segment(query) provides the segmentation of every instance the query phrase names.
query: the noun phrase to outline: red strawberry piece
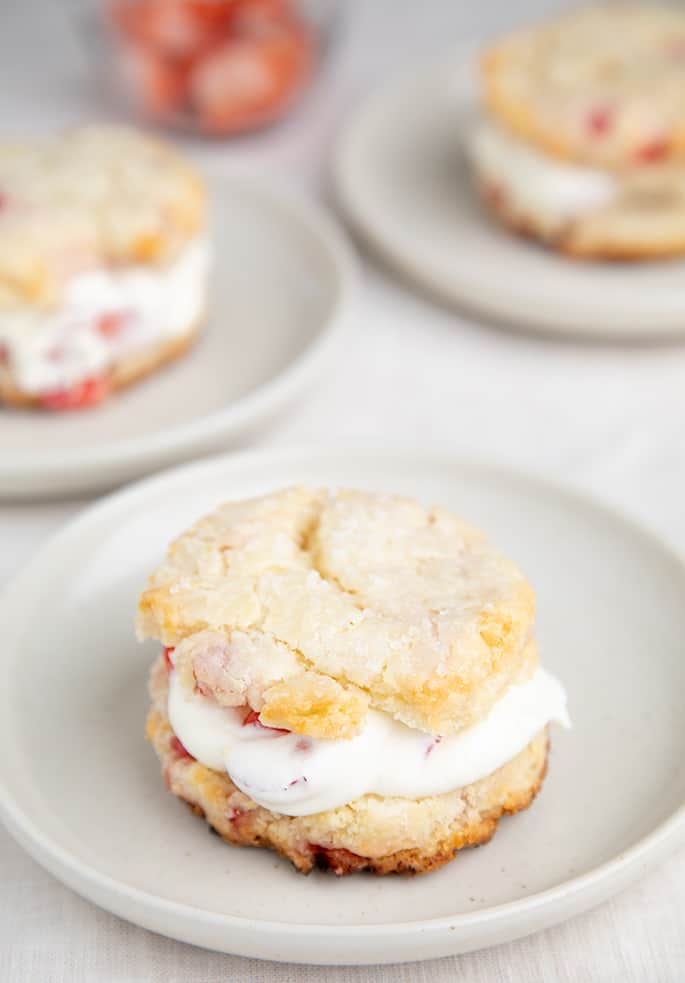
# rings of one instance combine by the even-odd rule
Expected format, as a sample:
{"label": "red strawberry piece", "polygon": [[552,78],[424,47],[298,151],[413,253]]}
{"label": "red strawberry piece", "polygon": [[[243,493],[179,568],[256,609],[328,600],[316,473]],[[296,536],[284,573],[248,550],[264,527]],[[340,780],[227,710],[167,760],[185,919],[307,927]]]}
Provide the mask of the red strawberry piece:
{"label": "red strawberry piece", "polygon": [[250,15],[256,18],[279,20],[286,20],[295,17],[296,13],[293,3],[289,0],[233,0],[232,6],[235,15],[242,16]]}
{"label": "red strawberry piece", "polygon": [[655,164],[664,159],[668,153],[668,144],[666,140],[661,137],[644,144],[638,149],[635,155],[638,161],[642,164]]}
{"label": "red strawberry piece", "polygon": [[179,111],[184,105],[186,98],[189,66],[183,63],[170,60],[151,49],[139,44],[129,44],[122,58],[122,69],[135,97],[146,111],[156,115],[165,116]]}
{"label": "red strawberry piece", "polygon": [[609,131],[613,123],[614,114],[608,107],[598,106],[588,112],[586,120],[589,131],[595,136],[603,136]]}
{"label": "red strawberry piece", "polygon": [[262,723],[259,717],[259,712],[255,710],[250,710],[243,720],[243,726],[253,725],[263,729],[283,734],[291,732],[286,729],[270,727]]}
{"label": "red strawberry piece", "polygon": [[485,199],[491,206],[496,208],[502,206],[506,199],[506,193],[502,185],[493,181],[486,181],[483,185],[483,191]]}
{"label": "red strawberry piece", "polygon": [[275,37],[284,29],[296,24],[297,19],[291,5],[285,0],[235,0],[231,25],[231,32],[241,38],[258,40]]}
{"label": "red strawberry piece", "polygon": [[252,821],[252,812],[239,806],[229,806],[227,813],[228,818],[237,836],[242,838],[245,834],[245,827],[248,827],[247,833],[250,837],[250,832],[249,827]]}
{"label": "red strawberry piece", "polygon": [[106,376],[89,378],[76,383],[70,387],[49,392],[40,396],[40,405],[46,409],[58,411],[65,411],[92,407],[99,404],[109,395],[110,389],[109,381]]}
{"label": "red strawberry piece", "polygon": [[164,647],[163,653],[165,661],[168,671],[172,671],[174,667],[171,658],[171,654],[175,651],[175,647]]}
{"label": "red strawberry piece", "polygon": [[63,361],[65,352],[63,347],[57,345],[49,349],[46,354],[47,360],[54,364],[58,364]]}
{"label": "red strawberry piece", "polygon": [[191,82],[191,98],[199,113],[201,122],[208,131],[215,132],[231,132],[250,124],[267,110],[280,96],[279,84],[269,64],[259,53],[252,42],[231,40],[199,62],[193,71]]}
{"label": "red strawberry piece", "polygon": [[666,53],[669,59],[677,63],[685,61],[685,37],[673,37],[667,44],[666,49]]}
{"label": "red strawberry piece", "polygon": [[110,21],[120,33],[148,49],[150,54],[157,54],[174,59],[187,57],[196,53],[209,43],[212,31],[212,23],[197,16],[198,8],[210,6],[190,3],[185,0],[119,0],[110,5]]}
{"label": "red strawberry piece", "polygon": [[178,758],[184,758],[192,760],[196,760],[187,750],[175,734],[170,740],[170,748]]}
{"label": "red strawberry piece", "polygon": [[112,0],[107,9],[106,14],[109,23],[115,30],[128,37],[135,38],[142,34],[143,12],[143,3],[135,3],[130,0]]}
{"label": "red strawberry piece", "polygon": [[215,36],[225,33],[231,26],[234,18],[238,0],[185,0],[186,5],[198,28],[202,25],[205,30]]}
{"label": "red strawberry piece", "polygon": [[663,160],[667,156],[669,149],[668,141],[664,138],[655,138],[639,147],[635,155],[638,162],[645,164],[656,163]]}
{"label": "red strawberry piece", "polygon": [[198,62],[193,71],[191,82],[191,96],[203,126],[210,132],[225,133],[260,124],[276,117],[291,100],[309,75],[313,65],[313,49],[312,40],[308,33],[298,28],[279,31],[278,37],[249,40],[230,40]]}
{"label": "red strawberry piece", "polygon": [[130,318],[129,312],[110,312],[101,316],[98,320],[97,325],[97,329],[99,333],[106,337],[111,337],[120,333],[125,327]]}
{"label": "red strawberry piece", "polygon": [[351,869],[356,869],[366,864],[360,856],[344,848],[330,848],[317,844],[310,844],[309,849],[314,855],[314,863],[321,869],[325,870],[330,869],[337,875],[341,875]]}

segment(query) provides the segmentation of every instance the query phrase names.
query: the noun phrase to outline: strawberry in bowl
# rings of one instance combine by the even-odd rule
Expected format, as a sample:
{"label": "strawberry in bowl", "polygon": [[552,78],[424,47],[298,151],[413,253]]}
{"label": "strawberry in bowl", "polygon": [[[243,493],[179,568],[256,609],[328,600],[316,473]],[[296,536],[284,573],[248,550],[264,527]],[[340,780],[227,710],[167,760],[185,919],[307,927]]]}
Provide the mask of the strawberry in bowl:
{"label": "strawberry in bowl", "polygon": [[213,135],[226,135],[259,127],[280,117],[298,97],[312,77],[321,49],[321,27],[305,16],[296,0],[111,0],[105,11],[104,23],[113,46],[110,73],[131,104],[150,119]]}

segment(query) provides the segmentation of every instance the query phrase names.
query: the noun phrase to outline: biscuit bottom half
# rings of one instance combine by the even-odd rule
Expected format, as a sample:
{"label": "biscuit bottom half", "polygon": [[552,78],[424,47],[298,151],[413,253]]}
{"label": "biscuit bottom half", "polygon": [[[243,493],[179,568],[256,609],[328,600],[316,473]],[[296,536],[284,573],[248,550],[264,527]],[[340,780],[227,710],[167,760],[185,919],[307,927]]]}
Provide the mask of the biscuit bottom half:
{"label": "biscuit bottom half", "polygon": [[541,730],[524,750],[486,778],[451,792],[419,799],[366,795],[342,807],[307,816],[290,817],[263,809],[234,785],[227,774],[211,770],[190,756],[173,732],[166,713],[167,674],[153,671],[151,682],[153,705],[148,715],[146,733],[160,760],[165,783],[172,793],[183,800],[225,840],[235,845],[271,848],[290,860],[298,870],[307,873],[315,866],[333,871],[337,876],[367,869],[379,874],[398,873],[412,874],[432,871],[449,862],[461,848],[483,844],[492,837],[502,814],[513,814],[529,806],[542,785],[547,765],[548,743],[547,728]]}
{"label": "biscuit bottom half", "polygon": [[680,166],[635,166],[619,174],[557,159],[509,132],[504,123],[483,118],[469,136],[467,151],[475,178],[476,188],[491,214],[511,231],[539,241],[565,254],[587,259],[612,260],[646,260],[679,255],[685,252],[685,170]]}
{"label": "biscuit bottom half", "polygon": [[524,239],[534,240],[566,256],[583,260],[615,261],[619,262],[666,259],[685,254],[685,203],[666,220],[663,211],[645,209],[641,215],[619,204],[611,210],[600,210],[580,218],[570,219],[558,228],[552,229],[531,212],[518,209],[499,187],[486,180],[478,179],[476,185],[481,200],[494,219],[511,232]]}
{"label": "biscuit bottom half", "polygon": [[[128,353],[112,363],[100,378],[98,392],[94,400],[84,399],[83,405],[93,405],[139,381],[166,365],[183,356],[194,344],[199,336],[204,319],[204,314],[190,324],[187,330],[179,336],[171,339],[163,339],[140,350]],[[0,402],[18,409],[43,409],[47,408],[41,395],[24,391],[16,384],[10,371],[0,364]],[[82,408],[75,404],[65,408]]]}

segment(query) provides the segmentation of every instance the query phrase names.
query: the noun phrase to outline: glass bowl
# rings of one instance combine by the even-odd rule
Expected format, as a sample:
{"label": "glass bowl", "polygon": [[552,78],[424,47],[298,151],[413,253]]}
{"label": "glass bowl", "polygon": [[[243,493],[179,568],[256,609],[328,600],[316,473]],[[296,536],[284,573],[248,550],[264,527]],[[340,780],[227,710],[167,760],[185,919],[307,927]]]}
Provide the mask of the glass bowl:
{"label": "glass bowl", "polygon": [[333,2],[293,0],[104,0],[94,12],[99,71],[108,91],[133,114],[143,119],[189,132],[225,136],[261,127],[283,116],[311,82],[328,41],[335,9]]}

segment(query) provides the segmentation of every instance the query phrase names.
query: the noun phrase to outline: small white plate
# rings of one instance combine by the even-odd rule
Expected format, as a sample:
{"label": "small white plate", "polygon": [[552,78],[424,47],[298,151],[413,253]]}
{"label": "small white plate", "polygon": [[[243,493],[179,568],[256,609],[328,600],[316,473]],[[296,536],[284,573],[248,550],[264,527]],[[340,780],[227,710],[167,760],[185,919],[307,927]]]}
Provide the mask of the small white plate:
{"label": "small white plate", "polygon": [[[503,942],[553,924],[599,902],[635,878],[668,852],[685,830],[684,698],[685,567],[665,546],[632,523],[578,495],[532,478],[442,457],[313,450],[241,454],[185,467],[119,492],[83,514],[53,539],[15,582],[0,607],[0,814],[14,835],[38,861],[70,887],[110,911],[159,933],[218,950],[270,959],[317,963],[374,963],[431,958]],[[530,810],[503,820],[491,844],[466,852],[441,871],[413,879],[359,875],[342,880],[317,872],[305,878],[270,852],[228,847],[165,790],[153,750],[143,741],[147,670],[157,646],[137,646],[132,627],[137,594],[171,538],[222,499],[252,495],[295,482],[348,485],[408,493],[453,508],[483,528],[524,567],[538,591],[538,632],[543,661],[567,686],[574,730],[553,732],[549,776]]]}
{"label": "small white plate", "polygon": [[341,233],[318,207],[246,177],[224,176],[209,180],[214,258],[210,315],[195,348],[186,356],[96,409],[62,414],[44,414],[0,408],[0,496],[34,497],[96,490],[244,439],[285,407],[320,371],[351,298],[355,263]]}
{"label": "small white plate", "polygon": [[443,301],[528,331],[606,340],[653,340],[685,336],[685,265],[682,261],[624,264],[571,260],[507,232],[488,217],[474,194],[463,150],[465,137],[477,111],[476,72],[472,49],[463,49],[449,60],[392,83],[366,102],[344,129],[337,147],[333,176],[338,203],[355,229],[394,269]]}

